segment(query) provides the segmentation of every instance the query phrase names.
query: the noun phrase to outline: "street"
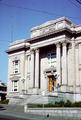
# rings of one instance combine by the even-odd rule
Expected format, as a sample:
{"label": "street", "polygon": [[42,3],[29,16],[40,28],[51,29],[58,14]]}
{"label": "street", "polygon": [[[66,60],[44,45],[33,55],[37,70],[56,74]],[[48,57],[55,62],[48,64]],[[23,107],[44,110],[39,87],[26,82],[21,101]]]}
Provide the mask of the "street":
{"label": "street", "polygon": [[60,120],[58,119],[63,120],[81,120],[81,118],[79,117],[74,116],[76,117],[66,117],[65,115],[65,117],[57,115],[58,116],[51,116],[48,114],[43,114],[41,113],[40,115],[31,113],[24,113],[24,107],[23,106],[11,105],[1,105],[0,110],[0,120]]}
{"label": "street", "polygon": [[[23,106],[11,105],[0,105],[2,106],[0,110],[0,120],[48,120],[48,118],[45,114],[45,116],[41,115],[37,115],[28,113],[24,113],[24,107]],[[52,119],[50,118],[50,120],[54,120]]]}
{"label": "street", "polygon": [[0,120],[28,120],[24,118],[19,118],[10,116],[0,115]]}

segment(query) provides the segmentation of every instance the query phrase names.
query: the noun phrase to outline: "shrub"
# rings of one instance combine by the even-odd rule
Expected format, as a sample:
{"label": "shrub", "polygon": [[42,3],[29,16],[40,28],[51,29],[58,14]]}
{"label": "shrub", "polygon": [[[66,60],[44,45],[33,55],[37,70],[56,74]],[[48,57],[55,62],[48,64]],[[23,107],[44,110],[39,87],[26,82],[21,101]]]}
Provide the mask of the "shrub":
{"label": "shrub", "polygon": [[81,101],[73,103],[73,107],[81,107]]}
{"label": "shrub", "polygon": [[7,100],[0,101],[1,104],[8,104],[9,103],[9,99],[5,99]]}
{"label": "shrub", "polygon": [[73,105],[74,104],[70,101],[68,100],[64,103],[64,107],[72,107]]}
{"label": "shrub", "polygon": [[62,101],[57,102],[57,100],[55,103],[41,104],[28,104],[28,107],[33,108],[37,108],[35,107],[39,108],[44,106],[45,107],[81,107],[81,101],[79,102],[74,102],[74,103],[68,100],[66,102]]}
{"label": "shrub", "polygon": [[46,107],[54,107],[56,105],[52,103],[48,103],[48,104],[43,105]]}
{"label": "shrub", "polygon": [[31,108],[35,108],[38,107],[36,108],[41,107],[44,105],[40,104],[33,104],[29,103],[28,105],[29,109],[31,106]]}

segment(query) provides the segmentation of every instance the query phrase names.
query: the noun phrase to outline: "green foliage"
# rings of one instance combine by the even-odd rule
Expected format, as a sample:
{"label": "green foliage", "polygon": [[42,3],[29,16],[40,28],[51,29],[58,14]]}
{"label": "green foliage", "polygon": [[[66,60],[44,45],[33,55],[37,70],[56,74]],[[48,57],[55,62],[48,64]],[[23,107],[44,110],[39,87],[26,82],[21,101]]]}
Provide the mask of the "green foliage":
{"label": "green foliage", "polygon": [[9,103],[9,99],[5,99],[7,100],[0,101],[0,104],[8,104]]}
{"label": "green foliage", "polygon": [[73,103],[71,101],[67,100],[64,104],[64,107],[73,107]]}
{"label": "green foliage", "polygon": [[46,104],[44,104],[44,107],[54,107],[54,104],[50,103]]}
{"label": "green foliage", "polygon": [[55,102],[55,107],[65,107],[65,104],[67,104],[63,101],[58,101],[60,102]]}
{"label": "green foliage", "polygon": [[81,101],[73,103],[73,107],[81,107]]}
{"label": "green foliage", "polygon": [[32,108],[36,108],[49,107],[81,107],[81,101],[79,102],[74,102],[74,103],[68,100],[66,102],[62,101],[57,102],[57,100],[55,103],[41,104],[28,104],[28,107]]}
{"label": "green foliage", "polygon": [[28,107],[32,108],[30,107],[35,108],[38,107],[36,108],[42,107],[42,104],[33,104],[29,103],[28,106]]}

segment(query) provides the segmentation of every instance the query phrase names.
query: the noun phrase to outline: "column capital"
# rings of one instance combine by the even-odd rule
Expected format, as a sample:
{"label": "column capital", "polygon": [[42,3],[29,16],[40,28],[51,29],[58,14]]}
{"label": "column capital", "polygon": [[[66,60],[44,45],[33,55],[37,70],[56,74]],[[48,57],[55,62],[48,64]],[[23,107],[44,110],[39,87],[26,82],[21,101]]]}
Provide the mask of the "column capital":
{"label": "column capital", "polygon": [[73,36],[71,40],[74,41],[75,41],[75,38]]}
{"label": "column capital", "polygon": [[64,42],[63,41],[62,46],[66,46],[67,44],[68,43]]}
{"label": "column capital", "polygon": [[34,52],[39,53],[39,48],[38,48],[34,50],[36,51]]}
{"label": "column capital", "polygon": [[32,49],[30,50],[31,54],[34,54],[34,49]]}
{"label": "column capital", "polygon": [[61,45],[61,43],[59,41],[57,44],[56,42],[56,47],[60,47]]}

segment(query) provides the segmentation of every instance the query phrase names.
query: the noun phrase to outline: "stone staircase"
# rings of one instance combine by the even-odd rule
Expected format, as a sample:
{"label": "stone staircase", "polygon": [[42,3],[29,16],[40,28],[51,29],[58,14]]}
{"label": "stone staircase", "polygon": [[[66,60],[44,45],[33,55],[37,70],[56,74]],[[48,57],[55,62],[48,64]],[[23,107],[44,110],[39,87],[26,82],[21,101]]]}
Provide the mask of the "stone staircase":
{"label": "stone staircase", "polygon": [[23,105],[25,105],[29,103],[34,103],[32,104],[36,103],[40,104],[43,103],[44,104],[53,102],[51,103],[54,103],[56,101],[60,101],[65,99],[66,101],[66,96],[68,96],[64,93],[61,93],[57,91],[51,92],[46,91],[42,91],[41,93],[41,90],[39,94],[23,94],[23,95],[19,97],[19,96],[15,98],[11,98],[14,99],[10,101],[10,104]]}
{"label": "stone staircase", "polygon": [[23,100],[19,102],[19,105],[25,105],[29,103],[35,104],[36,103],[40,104],[43,103],[48,103],[48,101],[47,96],[43,97],[42,95],[28,95],[23,99],[21,99]]}
{"label": "stone staircase", "polygon": [[17,104],[21,105],[25,105],[29,103],[31,103],[36,104],[34,103],[42,104],[43,103],[44,104],[53,102],[63,100],[63,98],[62,94],[58,94],[57,92],[51,92],[45,91],[45,93],[40,94],[42,93],[38,94],[29,94],[25,95],[23,99]]}

